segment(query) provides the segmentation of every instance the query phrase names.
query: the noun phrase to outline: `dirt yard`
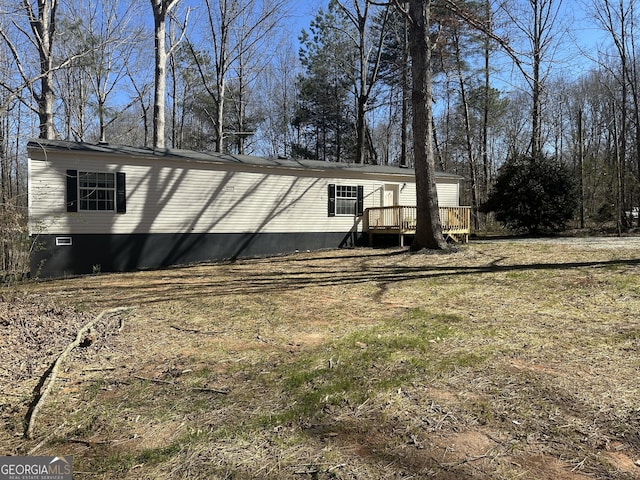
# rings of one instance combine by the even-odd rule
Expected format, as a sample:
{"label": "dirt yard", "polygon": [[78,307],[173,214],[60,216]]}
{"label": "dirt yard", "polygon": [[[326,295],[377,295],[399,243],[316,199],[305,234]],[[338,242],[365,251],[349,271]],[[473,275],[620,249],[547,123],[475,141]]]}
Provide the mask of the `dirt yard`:
{"label": "dirt yard", "polygon": [[[146,272],[100,275],[3,287],[0,296],[0,455],[74,455],[74,479],[412,479],[640,479],[640,238],[569,239],[477,241],[448,254],[411,254],[399,249],[362,249],[331,251]],[[48,372],[82,327],[103,313],[54,372]],[[30,419],[31,438],[24,437]]]}

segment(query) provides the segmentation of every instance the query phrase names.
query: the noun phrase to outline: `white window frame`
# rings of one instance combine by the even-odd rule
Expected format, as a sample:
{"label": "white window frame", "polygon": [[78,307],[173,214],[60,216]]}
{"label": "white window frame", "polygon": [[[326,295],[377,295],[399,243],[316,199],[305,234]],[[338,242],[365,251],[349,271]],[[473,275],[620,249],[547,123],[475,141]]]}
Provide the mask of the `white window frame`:
{"label": "white window frame", "polygon": [[[117,204],[116,199],[116,183],[117,181],[115,172],[78,171],[78,197],[78,211],[87,212],[108,212],[112,213],[116,211]],[[95,180],[90,185],[83,185],[83,181],[89,176],[94,176]],[[111,208],[99,208],[101,203],[106,207]],[[95,205],[96,208],[87,208]],[[105,177],[110,176],[110,181]],[[96,198],[88,198],[92,196]]]}
{"label": "white window frame", "polygon": [[[357,212],[358,198],[358,187],[355,185],[335,185],[335,216],[356,216]],[[350,210],[347,212],[344,207],[348,205]]]}

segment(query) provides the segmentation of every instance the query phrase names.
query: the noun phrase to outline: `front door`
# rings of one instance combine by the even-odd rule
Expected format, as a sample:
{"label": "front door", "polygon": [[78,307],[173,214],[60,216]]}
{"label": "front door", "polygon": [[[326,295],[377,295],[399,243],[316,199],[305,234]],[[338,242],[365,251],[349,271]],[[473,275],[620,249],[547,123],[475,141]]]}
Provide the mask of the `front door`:
{"label": "front door", "polygon": [[[397,207],[399,203],[399,186],[392,184],[385,184],[383,194],[383,207]],[[399,227],[399,212],[397,208],[385,209],[385,221],[390,226],[397,228]]]}
{"label": "front door", "polygon": [[399,203],[398,196],[399,198],[399,190],[398,185],[389,184],[385,184],[384,188],[383,205],[384,207],[393,206],[397,206]]}

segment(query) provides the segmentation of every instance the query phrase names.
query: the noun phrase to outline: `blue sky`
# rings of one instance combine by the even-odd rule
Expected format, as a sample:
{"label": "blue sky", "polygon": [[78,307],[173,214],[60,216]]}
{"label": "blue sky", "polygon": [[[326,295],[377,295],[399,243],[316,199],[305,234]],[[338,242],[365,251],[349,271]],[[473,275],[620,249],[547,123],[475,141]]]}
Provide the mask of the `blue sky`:
{"label": "blue sky", "polygon": [[294,0],[289,2],[290,3],[291,17],[291,21],[290,28],[293,34],[297,36],[303,28],[308,30],[309,25],[315,14],[321,7],[326,7],[327,3],[327,0],[314,1],[302,0]]}
{"label": "blue sky", "polygon": [[[597,57],[597,48],[610,44],[610,40],[597,26],[589,14],[589,4],[582,0],[555,0],[561,9],[558,19],[560,27],[565,27],[565,31],[562,35],[562,41],[556,54],[553,70],[557,75],[575,77],[592,68]],[[303,0],[294,0],[290,2],[291,8],[291,22],[289,27],[291,34],[297,37],[303,28],[308,29],[311,20],[320,7],[326,7],[328,0],[313,1]],[[503,62],[502,74],[505,80],[513,75],[517,77],[519,73]],[[348,5],[352,0],[345,0]],[[498,54],[494,60],[499,61]]]}

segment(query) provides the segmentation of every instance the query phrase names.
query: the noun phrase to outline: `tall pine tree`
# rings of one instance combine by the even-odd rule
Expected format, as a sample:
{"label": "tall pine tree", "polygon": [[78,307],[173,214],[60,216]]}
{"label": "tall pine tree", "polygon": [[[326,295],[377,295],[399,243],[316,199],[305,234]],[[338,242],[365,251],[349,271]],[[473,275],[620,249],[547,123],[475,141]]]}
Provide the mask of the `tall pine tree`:
{"label": "tall pine tree", "polygon": [[299,79],[300,85],[297,109],[293,124],[298,131],[298,140],[292,150],[292,155],[328,161],[348,161],[354,157],[355,143],[354,103],[351,89],[356,52],[351,43],[346,41],[345,34],[353,27],[346,19],[333,0],[326,11],[321,8],[310,27],[310,32],[302,31],[300,57],[305,71]]}

